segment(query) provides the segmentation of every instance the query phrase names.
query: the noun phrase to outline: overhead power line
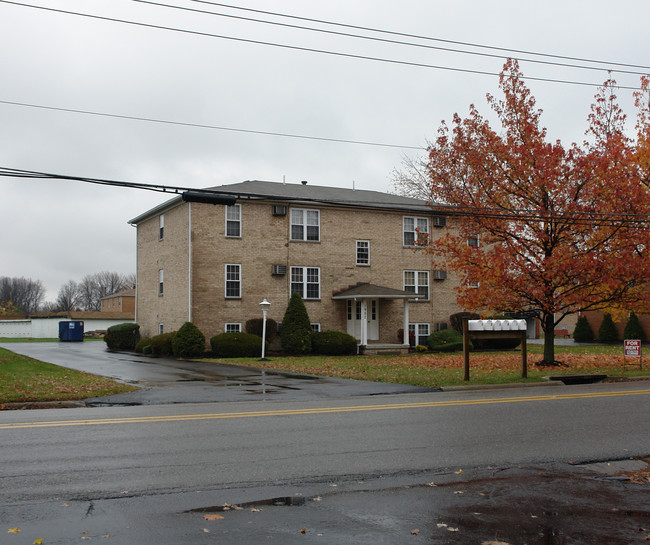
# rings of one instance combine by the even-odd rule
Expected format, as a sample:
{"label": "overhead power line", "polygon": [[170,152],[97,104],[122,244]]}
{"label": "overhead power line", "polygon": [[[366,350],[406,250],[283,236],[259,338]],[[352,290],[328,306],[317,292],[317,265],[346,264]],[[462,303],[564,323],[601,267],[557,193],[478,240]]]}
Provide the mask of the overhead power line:
{"label": "overhead power line", "polygon": [[[469,69],[393,59],[319,49],[244,38],[211,33],[121,19],[35,5],[9,0],[0,0],[0,3],[9,4],[63,14],[71,15],[147,28],[200,36],[273,47],[290,50],[323,54],[332,56],[385,63],[390,64],[441,70],[479,75],[500,76],[497,72]],[[526,76],[525,80],[595,87],[600,87],[602,83],[597,83],[550,78]],[[629,90],[639,90],[640,88],[635,86],[611,85],[615,88]]]}
{"label": "overhead power line", "polygon": [[475,43],[451,40],[421,35],[406,33],[375,28],[335,22],[319,19],[298,16],[238,6],[206,0],[191,0],[193,2],[238,10],[315,23],[330,25],[339,27],[372,32],[383,34],[437,42],[491,50],[505,52],[509,57],[513,54],[521,54],[551,58],[563,60],[601,64],[611,67],[613,66],[646,70],[650,70],[650,66],[640,65],[610,61],[590,59],[538,52],[493,46]]}
{"label": "overhead power line", "polygon": [[[294,24],[266,20],[192,8],[162,3],[149,0],[131,0],[137,3],[195,13],[221,17],[288,28],[359,39],[405,46],[462,54],[506,60],[516,51],[509,51],[510,55],[471,51],[448,47],[390,39],[338,31],[321,29]],[[518,58],[517,60],[533,63],[560,67],[611,72],[612,67],[590,66],[538,59]],[[623,69],[616,69],[617,73],[636,75],[645,75],[645,72]],[[380,32],[386,34],[399,35],[399,33],[366,28],[362,29],[374,32]],[[325,24],[348,27],[351,26],[332,22],[318,21]],[[288,15],[281,15],[271,12],[262,12],[282,17],[295,18]],[[604,63],[604,61],[581,60],[581,62]],[[222,5],[209,2],[200,2],[205,4]],[[625,66],[620,63],[613,63],[620,67]],[[434,38],[425,38],[429,40],[439,40]],[[535,53],[534,55],[542,56],[544,54]],[[489,47],[473,45],[471,47]],[[246,10],[248,8],[234,8]]]}
{"label": "overhead power line", "polygon": [[[455,217],[469,216],[478,218],[522,222],[537,222],[550,221],[570,223],[576,225],[624,227],[645,229],[650,228],[650,215],[644,214],[566,211],[514,210],[507,210],[485,207],[459,207],[430,203],[432,211]],[[193,195],[216,196],[230,196],[240,199],[258,199],[288,200],[292,198],[285,195],[272,196],[267,194],[217,189],[198,189],[189,187],[114,180],[49,173],[4,167],[0,166],[0,177],[51,180],[63,180],[174,194],[182,194],[190,191]],[[347,201],[339,205],[353,208],[367,204],[364,200],[357,202]],[[331,203],[331,201],[315,198],[301,197],[301,200],[319,203]]]}
{"label": "overhead power line", "polygon": [[0,104],[4,104],[38,109],[103,117],[138,121],[161,124],[215,130],[280,137],[287,138],[360,145],[402,149],[408,149],[421,151],[427,149],[422,146],[415,146],[356,140],[305,135],[277,132],[238,128],[205,124],[158,119],[86,110],[42,105],[14,101],[0,100]]}

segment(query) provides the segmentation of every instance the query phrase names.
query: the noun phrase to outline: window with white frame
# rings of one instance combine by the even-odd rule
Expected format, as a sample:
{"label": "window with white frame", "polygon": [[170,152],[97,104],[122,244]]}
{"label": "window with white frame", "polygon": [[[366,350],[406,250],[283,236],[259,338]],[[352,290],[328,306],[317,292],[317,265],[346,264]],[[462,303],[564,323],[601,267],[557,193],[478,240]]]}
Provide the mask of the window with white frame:
{"label": "window with white frame", "polygon": [[298,241],[320,241],[320,210],[291,208],[291,240]]}
{"label": "window with white frame", "polygon": [[164,237],[164,214],[161,214],[159,217],[159,240],[162,240]]}
{"label": "window with white frame", "polygon": [[159,269],[158,288],[158,292],[159,296],[163,296],[164,286],[164,273],[163,269]]}
{"label": "window with white frame", "polygon": [[225,264],[225,298],[241,298],[241,264]]}
{"label": "window with white frame", "polygon": [[225,326],[225,332],[228,333],[241,333],[242,330],[241,323],[226,323]]}
{"label": "window with white frame", "polygon": [[370,265],[370,242],[366,240],[356,240],[356,265],[360,265],[365,266]]}
{"label": "window with white frame", "polygon": [[404,291],[416,293],[422,296],[415,301],[429,300],[429,271],[404,270]]}
{"label": "window with white frame", "polygon": [[320,299],[320,268],[316,267],[291,267],[291,293],[297,292],[304,300],[315,300]]}
{"label": "window with white frame", "polygon": [[158,328],[158,334],[161,335],[162,335],[164,331],[164,325],[163,323],[159,323]]}
{"label": "window with white frame", "polygon": [[474,247],[478,247],[479,245],[479,237],[478,235],[474,235],[469,237],[468,236],[467,242],[469,246]]}
{"label": "window with white frame", "polygon": [[226,205],[226,237],[232,237],[237,238],[241,237],[241,204],[235,204],[233,205]]}
{"label": "window with white frame", "polygon": [[429,231],[429,219],[425,217],[403,216],[403,246],[415,246],[419,239],[419,235],[428,235]]}
{"label": "window with white frame", "polygon": [[427,346],[427,339],[430,334],[430,323],[409,323],[409,335],[414,335],[415,345],[420,345]]}
{"label": "window with white frame", "polygon": [[310,324],[313,332],[316,333],[321,331],[321,324],[319,323],[312,323]]}

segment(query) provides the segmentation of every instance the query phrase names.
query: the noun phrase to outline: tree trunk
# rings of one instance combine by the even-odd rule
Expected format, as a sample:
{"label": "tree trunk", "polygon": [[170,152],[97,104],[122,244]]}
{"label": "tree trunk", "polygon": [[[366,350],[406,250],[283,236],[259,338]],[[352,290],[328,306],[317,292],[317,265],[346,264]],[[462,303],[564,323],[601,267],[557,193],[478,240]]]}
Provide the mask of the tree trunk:
{"label": "tree trunk", "polygon": [[557,365],[554,356],[554,333],[555,319],[553,314],[544,314],[543,318],[544,346],[544,354],[542,362],[538,365]]}

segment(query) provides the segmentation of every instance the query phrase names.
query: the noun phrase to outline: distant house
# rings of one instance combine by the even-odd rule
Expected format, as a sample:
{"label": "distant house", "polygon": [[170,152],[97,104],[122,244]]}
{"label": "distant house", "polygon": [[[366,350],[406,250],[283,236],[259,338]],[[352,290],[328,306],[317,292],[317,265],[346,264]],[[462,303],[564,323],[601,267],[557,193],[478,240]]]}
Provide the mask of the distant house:
{"label": "distant house", "polygon": [[400,337],[399,330],[409,329],[418,344],[424,344],[429,333],[449,326],[449,315],[462,310],[457,304],[454,289],[458,281],[454,274],[433,268],[430,255],[415,245],[419,235],[438,237],[446,231],[446,217],[434,214],[425,201],[380,192],[257,181],[251,181],[211,188],[226,197],[225,204],[209,204],[178,196],[129,221],[137,227],[137,318],[143,337],[176,330],[186,321],[194,322],[208,337],[224,332],[244,331],[246,320],[262,317],[259,303],[265,298],[272,304],[268,316],[280,323],[292,292],[302,295],[314,330],[336,329],[349,332],[361,343],[408,343],[408,335]]}
{"label": "distant house", "polygon": [[136,290],[133,288],[114,293],[114,294],[106,296],[101,299],[101,312],[122,312],[135,313],[135,308]]}

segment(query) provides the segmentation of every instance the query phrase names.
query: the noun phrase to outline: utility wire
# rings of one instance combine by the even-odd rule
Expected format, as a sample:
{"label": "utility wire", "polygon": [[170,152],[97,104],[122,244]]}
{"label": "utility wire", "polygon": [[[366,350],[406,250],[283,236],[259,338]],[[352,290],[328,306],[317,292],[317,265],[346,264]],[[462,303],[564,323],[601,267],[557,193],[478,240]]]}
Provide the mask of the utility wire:
{"label": "utility wire", "polygon": [[[332,56],[387,63],[391,64],[450,71],[478,75],[501,76],[496,72],[468,69],[392,59],[332,51],[257,40],[223,35],[139,22],[66,10],[34,5],[10,0],[0,0],[0,3],[8,4],[81,17],[155,29],[200,36],[273,47],[284,49],[323,54]],[[601,87],[603,84],[541,77],[526,76],[524,80],[537,81],[593,87]],[[616,84],[611,86],[619,89],[640,91],[640,87],[625,86]]]}
{"label": "utility wire", "polygon": [[[623,226],[645,229],[650,228],[650,215],[644,214],[587,212],[554,212],[522,209],[505,211],[501,209],[482,207],[484,208],[458,207],[429,203],[433,213],[443,213],[449,216],[460,217],[467,216],[477,218],[524,222],[556,221],[595,227],[600,226],[618,227]],[[177,194],[187,191],[197,192],[209,195],[227,195],[234,196],[238,199],[257,199],[292,200],[285,195],[274,195],[235,191],[218,188],[198,189],[187,187],[114,180],[57,174],[11,168],[0,166],[0,177],[54,180],[64,180],[166,193]],[[343,206],[354,208],[369,204],[363,200],[337,203]],[[303,201],[331,204],[332,201],[317,198],[301,197]]]}
{"label": "utility wire", "polygon": [[[160,7],[240,20],[315,32],[339,36],[349,37],[378,42],[456,53],[506,60],[512,56],[499,54],[470,51],[454,48],[409,42],[350,33],[316,28],[299,25],[259,19],[180,6],[166,4],[149,0],[131,0],[135,2]],[[532,63],[561,67],[607,72],[611,72],[611,67],[601,67],[589,66],[537,59],[519,58],[516,60]],[[616,73],[636,75],[645,75],[646,72],[618,69]],[[326,23],[333,25],[339,25],[336,23]],[[596,61],[583,61],[587,63]],[[284,14],[283,17],[291,17]]]}
{"label": "utility wire", "polygon": [[39,109],[104,117],[139,121],[178,126],[235,132],[249,134],[253,134],[298,139],[339,143],[362,145],[380,147],[403,149],[408,149],[421,151],[427,148],[420,146],[414,146],[355,140],[322,137],[267,131],[220,126],[158,119],[85,110],[41,105],[14,101],[0,100],[0,104],[4,104]]}
{"label": "utility wire", "polygon": [[481,44],[451,40],[374,28],[341,23],[312,18],[303,17],[268,11],[237,6],[205,0],[190,0],[198,3],[257,13],[285,18],[329,25],[390,35],[438,42],[492,50],[506,52],[509,57],[511,53],[546,57],[561,60],[565,60],[631,68],[636,68],[644,70],[650,70],[650,66],[590,59],[537,52],[492,46]]}

